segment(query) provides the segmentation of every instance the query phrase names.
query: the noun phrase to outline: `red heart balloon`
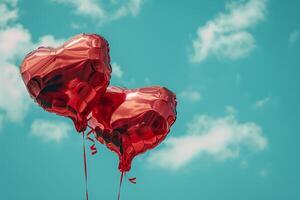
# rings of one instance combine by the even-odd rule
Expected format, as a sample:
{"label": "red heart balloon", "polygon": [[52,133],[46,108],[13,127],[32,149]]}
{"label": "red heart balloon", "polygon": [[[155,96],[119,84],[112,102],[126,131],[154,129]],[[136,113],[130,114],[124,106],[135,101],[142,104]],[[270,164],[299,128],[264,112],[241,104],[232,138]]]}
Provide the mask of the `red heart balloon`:
{"label": "red heart balloon", "polygon": [[176,95],[164,87],[155,86],[138,89],[126,89],[118,87],[109,87],[104,95],[92,111],[89,123],[90,127],[94,130],[97,140],[106,145],[111,150],[117,153],[120,161],[119,165],[119,169],[122,173],[130,170],[132,160],[135,156],[155,147],[163,140],[169,132],[171,125],[176,121]]}
{"label": "red heart balloon", "polygon": [[102,37],[95,34],[81,34],[74,37],[57,48],[45,47],[41,47],[28,54],[24,59],[20,69],[23,80],[32,98],[42,107],[47,111],[71,118],[73,121],[78,132],[86,129],[87,123],[87,117],[94,105],[104,93],[109,83],[111,72],[109,52],[109,43]]}

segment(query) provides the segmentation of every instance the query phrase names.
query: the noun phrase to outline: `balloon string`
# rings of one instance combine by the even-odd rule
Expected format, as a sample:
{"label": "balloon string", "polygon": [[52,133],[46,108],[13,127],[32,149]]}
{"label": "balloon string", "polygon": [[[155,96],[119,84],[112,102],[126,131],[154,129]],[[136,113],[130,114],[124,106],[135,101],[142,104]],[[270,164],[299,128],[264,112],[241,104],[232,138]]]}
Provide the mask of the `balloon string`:
{"label": "balloon string", "polygon": [[85,139],[84,135],[85,135],[84,131],[82,132],[83,138],[83,152],[84,162],[84,166],[85,182],[86,198],[86,200],[88,200],[88,186],[87,181],[88,179],[87,166],[86,152],[85,147]]}
{"label": "balloon string", "polygon": [[118,200],[120,200],[120,194],[122,183],[124,172],[121,172],[120,182],[119,187],[118,196]]}

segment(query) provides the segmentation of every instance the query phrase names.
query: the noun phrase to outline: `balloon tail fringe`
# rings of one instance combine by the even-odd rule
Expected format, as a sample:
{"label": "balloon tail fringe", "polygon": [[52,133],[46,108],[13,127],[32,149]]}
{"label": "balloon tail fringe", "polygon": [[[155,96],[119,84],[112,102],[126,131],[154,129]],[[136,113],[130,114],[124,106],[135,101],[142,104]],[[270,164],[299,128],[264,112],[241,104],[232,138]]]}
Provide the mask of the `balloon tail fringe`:
{"label": "balloon tail fringe", "polygon": [[121,172],[120,181],[118,195],[118,200],[120,200],[120,196],[122,183],[124,174],[124,172]]}
{"label": "balloon tail fringe", "polygon": [[88,185],[87,181],[88,181],[87,164],[86,154],[85,145],[85,134],[86,133],[82,132],[83,138],[83,153],[84,163],[84,167],[85,183],[85,188],[86,196],[86,200],[88,200]]}

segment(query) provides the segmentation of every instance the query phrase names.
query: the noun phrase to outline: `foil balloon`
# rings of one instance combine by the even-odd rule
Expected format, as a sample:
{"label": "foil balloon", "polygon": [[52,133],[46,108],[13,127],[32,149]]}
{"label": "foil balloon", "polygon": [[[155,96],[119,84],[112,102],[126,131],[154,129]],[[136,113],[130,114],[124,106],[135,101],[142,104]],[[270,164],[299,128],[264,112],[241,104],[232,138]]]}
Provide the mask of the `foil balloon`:
{"label": "foil balloon", "polygon": [[118,154],[120,162],[119,163],[119,169],[122,173],[130,170],[132,161],[135,156],[155,147],[162,141],[163,141],[169,132],[171,125],[176,121],[176,95],[164,87],[153,86],[136,89],[128,89],[117,87],[109,87],[104,95],[91,112],[91,118],[88,125],[94,130],[95,136],[99,142],[106,145],[109,149]]}
{"label": "foil balloon", "polygon": [[71,39],[58,48],[46,47],[41,47],[28,54],[24,59],[21,65],[20,70],[23,80],[31,97],[43,108],[47,111],[55,113],[72,119],[78,132],[85,130],[87,125],[87,116],[104,93],[110,81],[111,71],[109,51],[109,46],[107,41],[101,36],[94,34],[80,34]]}

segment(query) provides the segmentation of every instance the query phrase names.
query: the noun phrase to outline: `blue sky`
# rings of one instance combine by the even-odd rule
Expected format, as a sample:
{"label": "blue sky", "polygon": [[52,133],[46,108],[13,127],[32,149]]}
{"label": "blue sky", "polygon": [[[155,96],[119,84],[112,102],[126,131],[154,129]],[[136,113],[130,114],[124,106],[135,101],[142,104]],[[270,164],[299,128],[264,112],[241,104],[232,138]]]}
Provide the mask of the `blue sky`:
{"label": "blue sky", "polygon": [[[26,53],[41,45],[57,46],[78,33],[95,33],[103,35],[110,42],[113,73],[111,84],[132,88],[150,85],[163,85],[176,92],[178,99],[178,118],[168,137],[159,147],[135,158],[129,177],[137,177],[137,186],[125,181],[123,185],[121,199],[151,199],[254,200],[299,199],[300,160],[298,155],[299,147],[299,103],[300,30],[299,17],[300,1],[258,0],[215,1],[209,0],[168,1],[148,0],[43,0],[39,1],[19,0],[0,0],[0,197],[7,200],[34,199],[50,200],[57,199],[84,199],[84,184],[81,137],[76,132],[70,120],[45,112],[30,99],[19,75],[18,66]],[[116,199],[117,195],[119,176],[117,156],[98,143],[98,155],[88,157],[89,187],[90,199]]]}

